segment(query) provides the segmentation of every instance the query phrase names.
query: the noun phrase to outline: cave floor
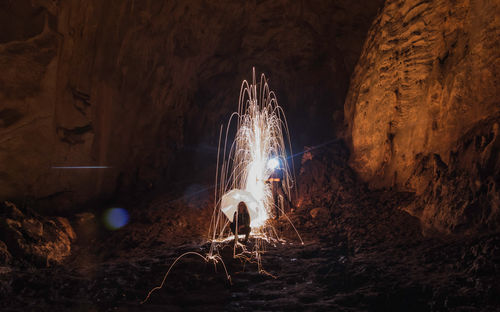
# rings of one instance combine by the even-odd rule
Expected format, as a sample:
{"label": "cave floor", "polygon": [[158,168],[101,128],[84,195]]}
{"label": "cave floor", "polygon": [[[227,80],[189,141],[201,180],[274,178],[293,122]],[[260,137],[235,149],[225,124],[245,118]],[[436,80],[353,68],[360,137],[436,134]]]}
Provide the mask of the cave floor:
{"label": "cave floor", "polygon": [[[232,258],[231,243],[220,252],[231,278],[230,284],[220,264],[207,263],[197,255],[187,255],[175,265],[162,289],[154,292],[146,303],[141,304],[150,290],[161,283],[164,275],[177,257],[187,252],[206,254],[208,247],[205,237],[213,206],[209,195],[195,190],[187,200],[176,200],[183,191],[143,197],[129,206],[132,221],[124,228],[114,231],[105,230],[97,217],[85,223],[73,218],[78,238],[72,246],[72,254],[64,263],[47,267],[19,261],[8,267],[0,267],[0,300],[4,311],[319,311],[500,311],[500,232],[468,236],[424,235],[419,220],[401,209],[414,199],[412,194],[389,191],[370,191],[353,179],[338,147],[323,155],[319,151],[299,179],[303,200],[289,216],[304,240],[303,246],[287,222],[278,221],[275,225],[287,243],[267,246],[261,264],[268,274],[259,274],[257,265]],[[319,172],[328,173],[321,181]]]}
{"label": "cave floor", "polygon": [[[232,258],[232,248],[230,243],[221,252],[232,282],[228,282],[222,266],[204,262],[200,257],[191,255],[184,257],[172,270],[164,287],[153,294],[147,303],[141,304],[148,291],[159,284],[168,268],[179,255],[190,251],[207,252],[208,244],[186,243],[169,247],[155,242],[146,248],[131,248],[127,251],[112,252],[104,259],[94,259],[88,252],[88,246],[76,248],[74,256],[65,265],[46,268],[17,268],[2,274],[2,283],[9,283],[10,294],[4,294],[2,311],[57,311],[61,310],[88,311],[272,311],[278,310],[295,311],[384,311],[393,310],[416,311],[494,311],[499,309],[496,260],[490,257],[498,254],[500,235],[490,235],[463,240],[441,240],[399,235],[406,238],[382,241],[364,240],[357,234],[368,231],[362,227],[355,229],[348,225],[348,219],[343,219],[344,225],[351,231],[318,231],[318,227],[302,229],[304,245],[293,239],[284,244],[268,246],[262,260],[263,268],[273,276],[258,273],[257,266]],[[284,229],[284,235],[292,237],[292,233]],[[411,233],[414,229],[410,226],[405,229]],[[111,250],[113,246],[102,244]]]}

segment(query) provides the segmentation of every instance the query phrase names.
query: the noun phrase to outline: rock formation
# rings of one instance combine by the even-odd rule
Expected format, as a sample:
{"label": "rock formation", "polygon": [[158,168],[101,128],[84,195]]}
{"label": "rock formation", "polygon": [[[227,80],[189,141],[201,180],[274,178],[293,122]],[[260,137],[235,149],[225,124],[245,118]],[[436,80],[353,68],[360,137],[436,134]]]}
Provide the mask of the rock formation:
{"label": "rock formation", "polygon": [[[10,311],[198,310],[209,311],[301,310],[310,311],[495,311],[500,305],[500,113],[498,79],[500,63],[500,2],[489,0],[268,0],[250,1],[214,0],[5,0],[0,2],[0,307]],[[296,161],[291,210],[268,223],[279,240],[254,234],[245,246],[229,237],[212,245],[213,218],[217,208],[213,183],[220,126],[236,108],[241,80],[250,78],[252,66],[265,73],[288,117]],[[115,226],[110,208],[121,207],[120,226]],[[163,287],[141,304],[150,290],[161,283]]]}
{"label": "rock formation", "polygon": [[67,219],[62,217],[50,218],[41,216],[33,212],[27,213],[23,213],[13,204],[9,202],[0,203],[0,266],[11,261],[13,257],[19,262],[25,261],[26,262],[36,263],[43,266],[48,266],[53,263],[61,263],[65,258],[71,254],[71,243],[76,239],[76,235],[72,227]]}
{"label": "rock formation", "polygon": [[345,108],[347,126],[346,133],[352,151],[351,164],[361,177],[373,187],[395,187],[400,190],[411,190],[422,196],[421,204],[408,209],[430,226],[446,232],[459,232],[482,225],[494,229],[500,222],[498,203],[499,186],[498,129],[500,114],[498,78],[500,67],[500,3],[488,1],[412,1],[389,0],[374,22],[369,32],[359,61],[353,74]]}

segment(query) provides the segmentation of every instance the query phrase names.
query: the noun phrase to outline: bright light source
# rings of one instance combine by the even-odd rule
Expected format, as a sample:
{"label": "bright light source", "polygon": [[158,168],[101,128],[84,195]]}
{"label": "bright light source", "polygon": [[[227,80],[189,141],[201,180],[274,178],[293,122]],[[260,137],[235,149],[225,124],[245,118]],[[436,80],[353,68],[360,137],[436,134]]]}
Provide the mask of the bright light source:
{"label": "bright light source", "polygon": [[[223,137],[223,127],[220,132],[216,172],[214,209],[209,230],[211,241],[210,249],[206,256],[196,252],[187,252],[176,258],[164,276],[162,283],[150,291],[143,303],[147,301],[153,292],[162,288],[172,267],[184,256],[193,255],[200,257],[206,262],[212,261],[216,265],[221,262],[228,279],[231,283],[231,279],[219,251],[226,247],[220,244],[235,239],[235,235],[229,235],[228,225],[232,220],[238,204],[241,200],[246,203],[250,215],[251,237],[256,241],[251,250],[246,248],[245,244],[235,242],[233,249],[233,258],[258,264],[258,272],[276,278],[262,268],[262,261],[264,242],[271,243],[284,243],[271,223],[266,221],[275,214],[276,208],[270,184],[265,182],[269,179],[269,170],[273,170],[279,167],[283,172],[283,190],[290,199],[290,192],[293,182],[287,161],[280,163],[280,159],[286,160],[286,143],[292,153],[288,127],[283,110],[278,104],[275,93],[271,91],[263,73],[260,78],[260,83],[256,82],[255,69],[253,69],[252,83],[243,80],[238,105],[238,111],[232,114]],[[228,142],[231,122],[237,123],[236,135],[233,143]],[[303,244],[301,237],[284,211],[282,211]]]}
{"label": "bright light source", "polygon": [[[253,69],[252,82],[243,81],[240,91],[238,106],[238,111],[232,114],[225,131],[221,128],[218,162],[216,180],[216,185],[220,185],[216,191],[215,209],[212,219],[210,232],[213,239],[223,236],[227,229],[226,220],[220,210],[220,200],[232,190],[239,190],[247,192],[251,195],[255,203],[258,217],[251,218],[250,224],[253,233],[275,236],[275,231],[268,226],[267,221],[275,215],[277,210],[284,207],[276,207],[271,186],[268,181],[271,172],[279,168],[283,173],[282,179],[286,195],[290,199],[290,191],[293,183],[290,169],[284,159],[287,159],[286,144],[291,152],[288,127],[283,110],[279,105],[275,93],[270,88],[264,75],[262,74],[258,83]],[[230,130],[236,122],[236,130],[234,142],[229,142]]]}
{"label": "bright light source", "polygon": [[269,170],[273,170],[279,168],[280,164],[280,162],[278,158],[272,158],[268,160],[267,166]]}

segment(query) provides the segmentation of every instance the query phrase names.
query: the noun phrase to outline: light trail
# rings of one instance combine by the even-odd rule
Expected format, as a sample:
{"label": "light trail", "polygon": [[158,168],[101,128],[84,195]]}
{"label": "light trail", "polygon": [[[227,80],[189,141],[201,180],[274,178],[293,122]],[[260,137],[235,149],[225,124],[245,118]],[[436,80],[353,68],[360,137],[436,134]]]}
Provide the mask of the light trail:
{"label": "light trail", "polygon": [[292,159],[294,158],[302,155],[313,150],[315,150],[323,147],[333,143],[337,143],[341,140],[339,139],[333,139],[328,141],[312,146],[308,147],[308,149],[301,152],[296,153],[291,155],[286,158],[288,159]]}
{"label": "light trail", "polygon": [[[220,262],[224,268],[227,279],[231,282],[231,278],[219,252],[223,248],[233,240],[233,259],[240,259],[246,262],[257,264],[258,272],[274,278],[278,278],[262,268],[262,256],[265,252],[267,244],[286,244],[285,240],[280,237],[271,220],[277,210],[281,213],[290,224],[303,244],[302,238],[284,211],[283,207],[276,207],[270,184],[265,183],[280,164],[283,171],[283,191],[290,198],[294,179],[287,161],[291,159],[293,170],[293,156],[288,126],[283,109],[279,106],[275,93],[270,90],[265,75],[261,73],[259,85],[256,81],[255,68],[252,69],[252,84],[244,80],[241,86],[237,112],[232,114],[225,130],[222,125],[220,130],[217,159],[217,165],[214,188],[215,192],[214,210],[212,216],[209,229],[210,247],[208,252],[205,256],[196,252],[187,252],[176,258],[169,268],[160,285],[152,289],[141,303],[145,303],[150,297],[153,292],[162,288],[170,272],[176,263],[186,256],[193,255],[201,258],[206,262],[212,261],[215,267]],[[250,238],[253,242],[252,249],[248,249],[246,245],[239,243],[236,237],[243,238],[238,235],[232,235],[228,226],[230,221],[222,211],[221,204],[223,196],[233,190],[242,190],[251,194],[257,202],[257,218],[252,218]],[[230,144],[228,143],[232,122],[236,122],[236,133],[234,141]],[[287,157],[287,146],[291,156]]]}
{"label": "light trail", "polygon": [[[286,146],[292,155],[288,126],[283,109],[279,105],[275,93],[271,91],[264,74],[261,75],[259,84],[257,84],[254,67],[252,81],[250,85],[245,79],[241,86],[238,107],[238,111],[232,114],[225,130],[224,143],[222,147],[222,127],[219,142],[219,148],[216,181],[215,185],[219,186],[216,192],[214,217],[225,219],[218,208],[223,195],[234,189],[240,189],[250,192],[258,202],[259,216],[258,220],[251,220],[251,227],[257,229],[264,227],[269,219],[274,216],[274,205],[270,185],[265,183],[275,168],[268,168],[269,159],[277,160],[282,166],[286,195],[290,198],[292,186],[294,182],[287,159]],[[229,131],[234,121],[237,127],[234,141],[230,146],[228,143]],[[217,237],[223,235],[220,228],[214,231]],[[222,220],[215,220],[214,224],[224,227]]]}
{"label": "light trail", "polygon": [[[264,243],[285,243],[279,236],[270,219],[275,217],[275,211],[279,211],[291,225],[302,243],[300,235],[282,207],[276,207],[271,189],[271,184],[265,183],[277,167],[282,166],[284,191],[290,199],[294,178],[287,160],[291,160],[293,170],[293,156],[287,157],[287,148],[292,156],[291,143],[287,121],[283,109],[278,103],[275,93],[270,90],[265,74],[261,74],[259,84],[256,79],[255,68],[253,68],[252,83],[244,80],[241,86],[238,107],[238,111],[232,114],[225,129],[221,126],[217,163],[215,199],[209,235],[212,243],[210,248],[209,255],[217,254],[218,245],[235,237],[228,230],[229,220],[221,210],[221,201],[224,195],[234,189],[241,190],[251,193],[257,202],[258,217],[250,219],[252,231],[250,236],[254,241],[254,250],[248,252],[245,245],[234,244],[233,258],[244,258],[249,261],[258,263],[259,272],[266,272],[262,269],[261,256],[265,248]],[[236,123],[236,132],[234,141],[229,144],[230,131]],[[237,252],[237,247],[241,248],[242,252]]]}
{"label": "light trail", "polygon": [[226,276],[227,280],[231,283],[231,277],[228,272],[226,267],[221,257],[217,255],[213,256],[203,256],[202,254],[195,252],[186,252],[180,256],[175,259],[173,263],[172,263],[164,276],[160,285],[155,287],[149,291],[149,292],[146,297],[142,302],[141,300],[141,304],[143,304],[148,301],[148,300],[152,294],[154,292],[161,289],[164,285],[170,272],[177,262],[181,260],[184,257],[189,255],[193,255],[197,256],[201,258],[206,262],[213,261],[214,265],[216,266],[219,262],[220,261],[224,269]]}
{"label": "light trail", "polygon": [[50,168],[55,169],[106,169],[111,168],[113,167],[105,166],[53,166]]}

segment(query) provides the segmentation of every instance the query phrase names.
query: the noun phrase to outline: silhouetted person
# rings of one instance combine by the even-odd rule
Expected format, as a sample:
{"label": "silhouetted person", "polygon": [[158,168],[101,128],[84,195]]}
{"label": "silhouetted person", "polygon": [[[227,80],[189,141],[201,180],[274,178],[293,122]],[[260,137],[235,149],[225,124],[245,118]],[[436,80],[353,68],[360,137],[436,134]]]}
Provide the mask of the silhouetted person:
{"label": "silhouetted person", "polygon": [[235,212],[233,217],[233,221],[230,225],[230,229],[235,235],[235,240],[238,239],[237,235],[241,234],[245,234],[245,242],[247,241],[251,230],[250,223],[250,216],[246,204],[242,201],[238,204],[238,208]]}
{"label": "silhouetted person", "polygon": [[[273,198],[275,210],[275,219],[279,218],[284,211],[280,210],[280,202],[279,197],[282,196],[283,200],[287,202],[290,208],[293,206],[285,191],[283,187],[284,170],[280,167],[275,168],[270,176],[266,182],[271,184],[271,190]],[[283,209],[284,210],[284,206]]]}

